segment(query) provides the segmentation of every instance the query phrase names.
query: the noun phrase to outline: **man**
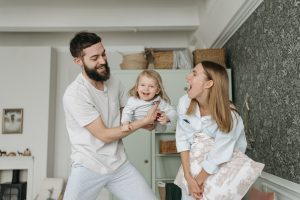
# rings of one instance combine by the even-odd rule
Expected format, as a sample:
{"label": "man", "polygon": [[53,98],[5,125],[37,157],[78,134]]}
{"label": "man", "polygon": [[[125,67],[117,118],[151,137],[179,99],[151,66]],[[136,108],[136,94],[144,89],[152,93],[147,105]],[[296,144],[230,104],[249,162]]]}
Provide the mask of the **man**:
{"label": "man", "polygon": [[154,122],[157,114],[157,105],[154,105],[145,118],[130,123],[126,131],[122,131],[120,125],[120,109],[125,105],[127,98],[123,87],[120,82],[113,77],[110,77],[110,70],[107,61],[106,53],[100,37],[94,33],[84,32],[78,32],[70,43],[70,51],[73,57],[75,63],[81,66],[82,71],[66,90],[63,99],[63,103],[65,112],[66,124],[72,148],[71,158],[72,162],[72,169],[68,181],[64,197],[64,200],[95,200],[104,186],[121,200],[150,200],[157,199],[143,178],[127,159],[122,141],[122,139],[139,128],[146,127]]}

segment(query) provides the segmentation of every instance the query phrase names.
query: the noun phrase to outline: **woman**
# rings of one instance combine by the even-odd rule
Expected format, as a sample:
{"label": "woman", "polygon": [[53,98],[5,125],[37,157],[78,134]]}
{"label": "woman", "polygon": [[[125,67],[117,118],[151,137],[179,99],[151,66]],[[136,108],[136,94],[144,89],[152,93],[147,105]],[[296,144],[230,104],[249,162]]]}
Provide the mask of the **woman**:
{"label": "woman", "polygon": [[[231,160],[234,150],[238,150],[244,153],[246,149],[247,144],[245,136],[243,122],[236,110],[231,104],[229,99],[228,84],[228,77],[225,67],[210,61],[203,61],[195,66],[191,73],[187,75],[187,80],[189,87],[185,96],[181,97],[178,106],[178,114],[179,118],[177,123],[176,134],[176,141],[177,151],[180,152],[184,178],[187,183],[188,191],[182,190],[182,199],[201,199],[204,191],[204,181],[211,175],[217,173],[221,164]],[[191,172],[190,159],[190,155],[191,145],[194,139],[196,133],[203,133],[214,139],[214,144],[201,163],[201,171],[196,175]]]}

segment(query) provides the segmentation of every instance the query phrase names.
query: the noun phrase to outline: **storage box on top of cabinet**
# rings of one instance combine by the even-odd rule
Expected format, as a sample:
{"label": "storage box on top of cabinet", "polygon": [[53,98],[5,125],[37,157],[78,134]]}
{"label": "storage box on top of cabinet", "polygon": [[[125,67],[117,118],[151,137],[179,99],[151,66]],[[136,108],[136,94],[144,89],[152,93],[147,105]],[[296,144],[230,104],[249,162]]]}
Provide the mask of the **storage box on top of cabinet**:
{"label": "storage box on top of cabinet", "polygon": [[225,67],[226,65],[226,61],[225,48],[217,48],[213,49],[197,49],[193,51],[193,57],[194,65],[196,65],[201,62],[204,61],[212,61],[222,65]]}
{"label": "storage box on top of cabinet", "polygon": [[162,52],[157,52],[153,53],[154,61],[154,68],[157,69],[172,69],[173,65],[173,51],[160,51]]}
{"label": "storage box on top of cabinet", "polygon": [[147,61],[143,52],[141,53],[123,54],[123,60],[121,64],[120,65],[121,69],[146,69],[148,65],[148,61]]}
{"label": "storage box on top of cabinet", "polygon": [[149,68],[158,69],[191,69],[193,64],[192,62],[191,53],[187,48],[173,49],[159,49],[145,48],[146,57],[149,63]]}

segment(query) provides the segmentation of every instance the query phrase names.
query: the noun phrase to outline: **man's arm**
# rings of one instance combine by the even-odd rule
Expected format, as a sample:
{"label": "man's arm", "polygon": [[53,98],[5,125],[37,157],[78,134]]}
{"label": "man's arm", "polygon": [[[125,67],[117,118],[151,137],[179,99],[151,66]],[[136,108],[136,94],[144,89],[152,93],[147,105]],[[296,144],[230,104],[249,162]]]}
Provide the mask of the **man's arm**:
{"label": "man's arm", "polygon": [[129,131],[122,131],[120,127],[111,128],[107,128],[100,117],[99,117],[95,120],[89,124],[85,126],[89,132],[97,138],[105,143],[110,143],[120,139],[127,136],[138,129],[148,124],[149,124],[153,123],[156,118],[158,104],[155,104],[148,112],[146,117],[142,119],[138,120],[135,121],[130,124],[132,129]]}

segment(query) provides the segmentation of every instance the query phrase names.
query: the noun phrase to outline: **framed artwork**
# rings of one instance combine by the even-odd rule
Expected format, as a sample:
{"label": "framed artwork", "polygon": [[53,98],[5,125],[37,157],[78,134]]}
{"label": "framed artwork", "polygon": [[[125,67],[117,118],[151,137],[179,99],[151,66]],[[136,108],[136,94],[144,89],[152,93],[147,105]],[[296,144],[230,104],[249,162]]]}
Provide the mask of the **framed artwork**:
{"label": "framed artwork", "polygon": [[19,108],[15,108],[13,109],[3,109],[3,117],[2,128],[2,132],[3,134],[7,134],[22,133],[23,125],[23,109]]}

